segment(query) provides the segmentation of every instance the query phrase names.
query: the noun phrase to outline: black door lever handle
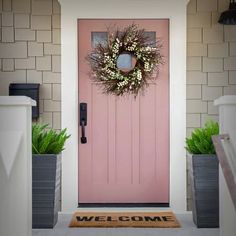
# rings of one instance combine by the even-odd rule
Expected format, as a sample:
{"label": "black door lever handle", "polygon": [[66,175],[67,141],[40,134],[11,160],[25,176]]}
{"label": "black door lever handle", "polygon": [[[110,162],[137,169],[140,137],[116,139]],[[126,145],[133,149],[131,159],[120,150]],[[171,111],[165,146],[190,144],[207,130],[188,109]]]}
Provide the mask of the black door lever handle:
{"label": "black door lever handle", "polygon": [[87,124],[87,104],[85,103],[80,103],[80,123],[82,134],[81,139],[81,143],[83,144],[87,143],[87,139],[85,135],[85,127]]}
{"label": "black door lever handle", "polygon": [[85,135],[85,122],[83,119],[81,122],[82,135],[81,138],[81,143],[83,144],[87,143],[87,139]]}

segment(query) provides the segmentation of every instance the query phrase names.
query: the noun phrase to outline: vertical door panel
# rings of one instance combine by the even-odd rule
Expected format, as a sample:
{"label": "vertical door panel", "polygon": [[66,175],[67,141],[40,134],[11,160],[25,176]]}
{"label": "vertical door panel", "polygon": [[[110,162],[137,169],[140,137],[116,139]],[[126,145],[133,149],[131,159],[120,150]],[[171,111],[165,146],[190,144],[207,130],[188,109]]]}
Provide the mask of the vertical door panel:
{"label": "vertical door panel", "polygon": [[124,184],[131,184],[132,176],[132,136],[131,123],[132,125],[131,97],[127,98],[123,97],[125,98],[120,98],[116,99],[116,156],[118,157],[116,160],[117,183]]}
{"label": "vertical door panel", "polygon": [[[155,90],[155,84],[150,84],[148,88],[148,92],[145,96],[140,99],[140,166],[142,167],[140,170],[140,183],[146,184],[155,182],[156,170],[155,166],[156,162],[156,131],[155,133],[156,125],[156,117],[155,112],[156,108],[155,105],[156,101]],[[150,106],[151,103],[154,106]]]}
{"label": "vertical door panel", "polygon": [[92,167],[93,165],[92,171],[93,177],[92,182],[97,183],[107,183],[108,179],[108,141],[108,116],[107,101],[107,97],[102,94],[99,90],[97,85],[94,82],[92,85],[92,91],[91,114],[90,114],[92,121],[91,127],[92,131],[91,133],[92,147],[91,146],[92,154]]}

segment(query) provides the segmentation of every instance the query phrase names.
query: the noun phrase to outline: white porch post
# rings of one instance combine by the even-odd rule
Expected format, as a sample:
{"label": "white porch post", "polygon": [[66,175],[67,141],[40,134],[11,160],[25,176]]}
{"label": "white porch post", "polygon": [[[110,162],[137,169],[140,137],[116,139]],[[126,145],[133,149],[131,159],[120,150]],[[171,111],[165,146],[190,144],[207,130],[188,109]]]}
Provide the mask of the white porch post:
{"label": "white porch post", "polygon": [[[220,236],[231,236],[235,235],[236,229],[236,211],[230,195],[230,193],[221,168],[218,169],[220,170],[219,177],[219,193],[220,215]],[[229,134],[231,142],[235,152],[236,150],[236,121],[235,123],[236,115],[236,96],[231,96],[223,96],[216,100],[215,101],[215,105],[219,106],[220,134]]]}
{"label": "white porch post", "polygon": [[31,167],[32,160],[31,137],[31,106],[35,106],[36,102],[27,97],[19,96],[21,97],[15,96],[10,97],[4,96],[0,96],[0,236],[32,236],[32,165]]}

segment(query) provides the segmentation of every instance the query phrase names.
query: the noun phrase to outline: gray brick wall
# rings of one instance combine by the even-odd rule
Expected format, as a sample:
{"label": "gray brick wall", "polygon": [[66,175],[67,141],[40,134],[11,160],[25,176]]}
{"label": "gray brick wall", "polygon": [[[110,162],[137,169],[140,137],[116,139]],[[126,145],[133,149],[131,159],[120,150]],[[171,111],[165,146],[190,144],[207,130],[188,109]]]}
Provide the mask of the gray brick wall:
{"label": "gray brick wall", "polygon": [[[223,95],[236,95],[236,43],[236,26],[224,26],[217,23],[221,12],[227,10],[229,5],[229,0],[190,0],[187,10],[187,136],[191,133],[194,128],[203,126],[207,120],[211,119],[218,121],[218,110],[213,104],[213,100]],[[189,184],[188,180],[188,208],[191,209],[191,197]]]}
{"label": "gray brick wall", "polygon": [[[40,122],[47,123],[56,129],[61,129],[61,93],[60,95],[61,70],[60,57],[61,53],[60,28],[60,6],[57,0],[0,0],[0,95],[7,95],[9,83],[16,82],[35,82],[41,84],[40,95]],[[220,13],[228,8],[229,0],[190,0],[187,11],[187,125],[187,134],[189,135],[194,128],[203,126],[206,120],[211,119],[218,120],[218,112],[217,108],[213,106],[213,100],[221,95],[232,94],[236,95],[236,26],[222,26],[217,23]],[[188,208],[191,209],[191,197],[188,184]]]}
{"label": "gray brick wall", "polygon": [[61,117],[60,113],[61,107],[61,96],[60,92],[61,74],[61,50],[60,29],[61,25],[60,20],[60,6],[57,0],[0,0],[0,95],[8,95],[8,89],[9,83],[40,83],[40,115],[39,122],[47,123],[52,127],[56,129],[61,129]]}

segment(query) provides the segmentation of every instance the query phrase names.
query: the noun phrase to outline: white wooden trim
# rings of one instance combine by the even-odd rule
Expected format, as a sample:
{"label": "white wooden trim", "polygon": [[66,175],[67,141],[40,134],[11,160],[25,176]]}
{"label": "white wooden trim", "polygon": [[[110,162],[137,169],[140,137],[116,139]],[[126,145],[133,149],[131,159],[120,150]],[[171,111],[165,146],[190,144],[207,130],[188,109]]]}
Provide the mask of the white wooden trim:
{"label": "white wooden trim", "polygon": [[150,18],[170,20],[170,205],[173,210],[177,212],[182,212],[186,210],[186,161],[185,156],[186,118],[186,8],[187,0],[180,0],[176,1],[170,0],[151,0],[147,1],[139,0],[122,0],[118,1],[112,0],[59,0],[61,4],[62,48],[62,127],[67,127],[71,137],[67,143],[66,149],[63,153],[62,167],[63,171],[62,176],[62,210],[66,212],[76,210],[78,201],[78,108],[78,89],[77,72],[78,68],[77,59],[77,19],[82,18],[93,18],[104,19],[108,18],[119,19],[131,19],[136,18],[141,19]]}
{"label": "white wooden trim", "polygon": [[[5,236],[13,235],[32,236],[32,142],[31,144],[32,137],[31,133],[32,127],[32,110],[31,106],[35,106],[35,102],[30,98],[22,96],[23,97],[15,96],[10,97],[6,96],[0,96],[0,177],[0,235]],[[19,212],[22,215],[14,214],[12,211]]]}
{"label": "white wooden trim", "polygon": [[[236,228],[236,212],[225,178],[223,173],[222,168],[219,168],[219,198],[220,210],[219,208],[220,216],[220,236],[230,236],[235,234]],[[232,143],[234,151],[236,151],[236,125],[235,121],[236,113],[236,95],[227,95],[219,98],[214,101],[214,104],[219,107],[219,116],[220,130],[220,134],[229,134],[231,143]]]}
{"label": "white wooden trim", "polygon": [[36,106],[36,101],[28,97],[24,96],[1,96],[0,99],[0,105],[3,106]]}

